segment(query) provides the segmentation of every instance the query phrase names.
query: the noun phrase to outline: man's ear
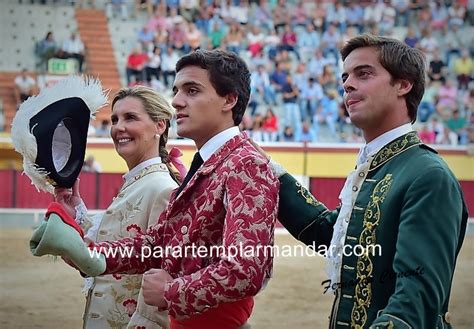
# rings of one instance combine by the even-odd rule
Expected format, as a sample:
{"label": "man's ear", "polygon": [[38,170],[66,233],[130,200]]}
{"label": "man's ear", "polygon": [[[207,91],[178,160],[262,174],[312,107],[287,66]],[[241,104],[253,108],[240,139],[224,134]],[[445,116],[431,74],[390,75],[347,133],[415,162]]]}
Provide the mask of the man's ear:
{"label": "man's ear", "polygon": [[165,119],[162,119],[155,123],[157,130],[157,132],[155,132],[161,136],[164,132],[166,130],[167,124]]}
{"label": "man's ear", "polygon": [[399,87],[398,90],[398,96],[404,96],[410,92],[413,86],[413,83],[405,79],[399,79],[398,82]]}
{"label": "man's ear", "polygon": [[231,93],[225,96],[225,102],[223,108],[223,110],[224,112],[231,111],[234,107],[238,100],[238,95],[236,94]]}

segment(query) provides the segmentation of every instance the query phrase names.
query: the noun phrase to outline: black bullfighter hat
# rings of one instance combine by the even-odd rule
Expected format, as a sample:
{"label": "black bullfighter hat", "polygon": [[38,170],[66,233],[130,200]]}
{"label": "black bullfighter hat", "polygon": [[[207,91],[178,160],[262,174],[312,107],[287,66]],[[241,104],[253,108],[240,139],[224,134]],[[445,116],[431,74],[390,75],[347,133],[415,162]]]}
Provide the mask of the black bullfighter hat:
{"label": "black bullfighter hat", "polygon": [[39,95],[31,97],[22,103],[12,123],[12,141],[16,151],[22,154],[24,171],[29,177],[34,185],[38,188],[52,193],[55,187],[72,187],[80,172],[84,161],[89,122],[99,108],[107,104],[107,99],[98,80],[84,78],[77,76],[72,76],[61,80],[53,86],[42,89]]}

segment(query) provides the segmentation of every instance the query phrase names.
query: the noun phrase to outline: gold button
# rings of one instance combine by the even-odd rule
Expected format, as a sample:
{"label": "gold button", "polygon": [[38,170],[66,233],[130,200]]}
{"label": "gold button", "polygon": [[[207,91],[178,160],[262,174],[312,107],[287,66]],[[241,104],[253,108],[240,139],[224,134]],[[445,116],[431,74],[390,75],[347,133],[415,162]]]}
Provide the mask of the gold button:
{"label": "gold button", "polygon": [[444,318],[446,322],[446,323],[450,324],[451,322],[451,316],[450,312],[446,312],[444,316]]}
{"label": "gold button", "polygon": [[358,191],[358,187],[357,186],[353,186],[352,189],[354,192]]}
{"label": "gold button", "polygon": [[359,175],[359,177],[364,177],[365,175],[365,173],[364,172],[360,172]]}
{"label": "gold button", "polygon": [[186,234],[188,232],[188,228],[186,226],[182,226],[181,231],[182,234]]}

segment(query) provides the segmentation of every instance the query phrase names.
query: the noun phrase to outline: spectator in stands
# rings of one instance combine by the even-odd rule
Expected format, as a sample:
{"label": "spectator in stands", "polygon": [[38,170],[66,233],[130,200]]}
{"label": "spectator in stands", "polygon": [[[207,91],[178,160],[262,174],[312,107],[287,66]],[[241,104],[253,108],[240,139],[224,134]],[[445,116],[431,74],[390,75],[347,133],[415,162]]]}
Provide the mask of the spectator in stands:
{"label": "spectator in stands", "polygon": [[451,118],[450,118],[446,121],[446,125],[450,132],[454,133],[455,135],[453,144],[457,145],[458,144],[465,145],[467,142],[467,121],[465,117],[460,115],[460,114],[459,110],[454,110]]}
{"label": "spectator in stands", "polygon": [[432,59],[434,52],[439,49],[439,43],[437,39],[432,33],[431,29],[427,28],[427,29],[423,30],[422,35],[419,46],[425,55],[428,62]]}
{"label": "spectator in stands", "polygon": [[302,61],[306,62],[310,59],[312,54],[313,54],[315,49],[318,49],[321,41],[318,33],[315,29],[313,23],[307,23],[304,30],[301,31],[297,37],[297,41],[298,53],[300,54]]}
{"label": "spectator in stands", "polygon": [[275,61],[278,62],[281,67],[285,72],[290,73],[294,72],[295,68],[296,66],[297,68],[297,63],[298,61],[293,60],[293,59],[290,55],[289,51],[285,49],[281,49],[277,54],[276,58],[275,56]]}
{"label": "spectator in stands", "polygon": [[396,10],[392,5],[389,0],[385,0],[384,2],[385,6],[384,11],[383,9],[381,20],[379,25],[380,29],[380,33],[383,35],[389,35],[389,33],[394,30],[393,29],[395,25],[396,15]]}
{"label": "spectator in stands", "polygon": [[323,49],[323,55],[326,57],[330,55],[328,54],[332,54],[336,61],[336,63],[339,59],[339,52],[338,50],[340,45],[341,37],[340,33],[338,31],[335,26],[331,24],[331,25],[328,26],[327,30],[323,32],[321,45]]}
{"label": "spectator in stands", "polygon": [[35,53],[39,59],[38,66],[41,70],[46,71],[47,67],[48,60],[56,56],[58,49],[57,43],[54,39],[53,32],[49,31],[44,39],[37,43],[35,47]]}
{"label": "spectator in stands", "polygon": [[298,1],[294,7],[292,11],[291,24],[292,28],[297,27],[303,27],[307,25],[309,21],[308,16],[308,11],[303,1]]}
{"label": "spectator in stands", "polygon": [[411,47],[414,48],[419,46],[419,42],[420,40],[416,33],[415,29],[412,27],[408,27],[407,32],[407,34],[404,40],[405,43]]}
{"label": "spectator in stands", "polygon": [[284,27],[284,32],[283,32],[279,50],[285,50],[288,52],[293,52],[296,56],[299,61],[299,55],[297,49],[297,36],[295,32],[293,30],[290,24],[286,24]]}
{"label": "spectator in stands", "polygon": [[299,107],[298,102],[299,91],[297,87],[294,83],[291,75],[286,75],[286,81],[281,90],[282,94],[284,112],[285,120],[285,125],[288,125],[292,127],[297,136],[301,131],[301,116]]}
{"label": "spectator in stands", "polygon": [[269,107],[263,120],[263,124],[262,126],[264,137],[264,141],[272,142],[276,142],[278,138],[278,127],[279,125],[278,118],[270,107]]}
{"label": "spectator in stands", "polygon": [[318,48],[314,50],[314,56],[312,56],[308,64],[308,70],[311,76],[317,79],[323,74],[324,68],[327,65],[335,65],[336,63],[334,58],[332,57],[329,58],[324,56],[321,49],[319,48]]}
{"label": "spectator in stands", "polygon": [[257,70],[252,72],[251,77],[251,84],[252,92],[257,94],[263,99],[266,104],[276,104],[276,95],[274,90],[270,82],[269,76],[265,66],[263,65],[258,65]]}
{"label": "spectator in stands", "polygon": [[257,113],[253,118],[253,123],[252,128],[250,132],[250,136],[253,140],[257,142],[261,142],[264,141],[264,131],[262,127],[263,127],[263,119],[261,114]]}
{"label": "spectator in stands", "polygon": [[292,74],[294,83],[297,87],[299,92],[299,102],[301,105],[301,98],[303,89],[305,89],[306,88],[308,84],[308,80],[310,76],[308,70],[307,72],[306,66],[304,62],[298,62],[296,68],[296,72],[292,69],[288,70],[291,72],[295,72]]}
{"label": "spectator in stands", "polygon": [[418,118],[421,123],[427,122],[431,116],[435,111],[436,98],[438,94],[438,87],[432,82],[428,81],[426,87],[425,92],[420,103],[418,110]]}
{"label": "spectator in stands", "polygon": [[458,91],[454,83],[451,79],[447,79],[439,88],[438,93],[438,97],[437,108],[445,108],[452,109],[456,108],[457,103]]}
{"label": "spectator in stands", "polygon": [[84,162],[82,169],[83,172],[98,173],[100,173],[102,170],[100,164],[96,161],[94,156],[92,155],[88,155],[90,156],[87,156]]}
{"label": "spectator in stands", "polygon": [[252,16],[249,18],[252,23],[257,24],[264,30],[268,30],[266,31],[273,29],[273,24],[272,13],[270,8],[271,4],[270,5],[268,1],[260,1],[259,5],[254,7],[252,12]]}
{"label": "spectator in stands", "polygon": [[198,30],[195,24],[191,22],[191,23],[188,24],[188,28],[186,31],[186,40],[185,44],[189,45],[189,49],[193,51],[198,49],[199,47],[200,49],[202,39],[202,35],[201,31]]}
{"label": "spectator in stands", "polygon": [[28,74],[26,69],[23,69],[20,75],[16,76],[14,80],[14,96],[16,103],[17,109],[21,103],[31,96],[35,95],[38,91],[37,85],[35,80]]}
{"label": "spectator in stands", "polygon": [[137,39],[140,43],[144,51],[147,52],[153,49],[153,42],[155,38],[155,32],[157,30],[150,30],[147,25],[146,25],[141,28],[137,35]]}
{"label": "spectator in stands", "polygon": [[318,79],[319,83],[325,92],[329,90],[336,89],[337,87],[337,78],[334,72],[333,65],[329,64],[328,64],[324,66],[322,74]]}
{"label": "spectator in stands", "polygon": [[315,114],[317,110],[324,95],[323,90],[321,86],[314,78],[310,77],[307,84],[301,89],[300,105],[301,107],[300,109],[302,113],[301,117],[303,121],[310,120],[312,121]]}
{"label": "spectator in stands", "polygon": [[236,54],[240,54],[241,48],[243,36],[242,30],[240,26],[241,25],[236,22],[232,22],[228,31],[225,37],[225,41],[226,49],[230,51],[235,52]]}
{"label": "spectator in stands", "polygon": [[301,132],[297,135],[296,141],[299,142],[306,142],[310,143],[316,141],[316,138],[314,133],[309,122],[305,121],[302,124]]}
{"label": "spectator in stands", "polygon": [[338,136],[336,128],[336,124],[339,117],[339,103],[338,94],[335,89],[327,90],[326,96],[321,100],[321,105],[315,116],[313,120],[313,129],[317,137],[320,130],[321,124],[326,123],[327,126],[331,134],[333,139],[338,140]]}
{"label": "spectator in stands", "polygon": [[474,26],[474,1],[470,0],[469,0],[467,6],[466,21],[470,26]]}
{"label": "spectator in stands", "polygon": [[155,46],[152,51],[148,54],[148,59],[145,70],[146,70],[146,79],[149,84],[152,80],[152,79],[154,75],[155,79],[160,79],[161,75],[161,61],[162,63],[161,54],[161,48]]}
{"label": "spectator in stands", "polygon": [[451,67],[453,55],[456,58],[461,56],[461,48],[463,47],[464,39],[463,34],[463,30],[457,25],[449,25],[447,31],[443,33],[440,39],[440,45],[442,49],[444,49],[445,56],[446,66]]}
{"label": "spectator in stands", "polygon": [[386,7],[384,2],[382,1],[376,1],[365,7],[364,14],[364,22],[365,26],[377,26],[381,23],[383,13]]}
{"label": "spectator in stands", "polygon": [[213,49],[219,48],[222,44],[222,42],[225,36],[225,32],[224,29],[220,23],[216,22],[211,26],[213,26],[211,31],[208,36],[210,41],[209,44],[212,48]]}
{"label": "spectator in stands", "polygon": [[155,34],[154,42],[154,46],[155,46],[159,47],[162,51],[163,54],[166,50],[168,46],[168,38],[169,34],[166,28],[167,27],[159,26],[158,27]]}
{"label": "spectator in stands", "polygon": [[149,18],[150,17],[153,15],[153,7],[152,0],[135,0],[134,3],[134,17],[137,18],[139,14],[140,10],[145,10]]}
{"label": "spectator in stands", "polygon": [[474,114],[474,88],[472,88],[468,91],[470,92],[465,93],[464,97],[462,101],[462,110],[466,113],[470,113]]}
{"label": "spectator in stands", "polygon": [[170,87],[172,83],[169,78],[174,79],[175,75],[175,66],[179,59],[179,56],[173,47],[171,46],[172,45],[168,46],[166,51],[162,56],[162,62],[161,66],[164,82],[166,86],[166,87]]}
{"label": "spectator in stands", "polygon": [[273,19],[274,27],[276,31],[283,30],[284,26],[290,21],[290,11],[286,2],[282,0],[278,0],[278,1],[276,5],[273,9]]}
{"label": "spectator in stands", "polygon": [[264,41],[265,52],[268,54],[269,59],[274,60],[277,54],[279,45],[280,43],[280,38],[275,28],[270,28],[269,30],[269,34],[265,36]]}
{"label": "spectator in stands", "polygon": [[448,12],[442,0],[437,0],[432,3],[431,4],[431,28],[434,30],[442,30],[446,29],[448,20]]}
{"label": "spectator in stands", "polygon": [[185,26],[184,20],[180,22],[175,22],[169,32],[169,37],[168,42],[172,45],[174,49],[178,50],[186,54],[189,50],[189,45],[187,42],[187,36],[186,32],[187,28]]}
{"label": "spectator in stands", "polygon": [[441,59],[439,50],[436,50],[433,55],[433,59],[429,62],[429,66],[428,73],[429,78],[432,82],[437,81],[443,82],[447,79],[445,78],[446,72],[446,68],[445,64],[442,59]]}
{"label": "spectator in stands", "polygon": [[247,49],[250,53],[252,57],[254,57],[259,53],[261,52],[264,46],[265,35],[262,33],[258,25],[253,25],[247,35],[248,45]]}
{"label": "spectator in stands", "polygon": [[187,21],[192,22],[197,15],[199,6],[199,0],[186,0],[184,1],[180,0],[179,3],[180,10],[179,11],[181,14]]}
{"label": "spectator in stands", "polygon": [[427,124],[423,124],[421,127],[421,128],[418,133],[418,135],[421,140],[422,141],[427,144],[434,144],[435,142],[436,136],[435,132],[431,129],[430,128]]}
{"label": "spectator in stands", "polygon": [[396,11],[396,20],[395,25],[404,27],[408,26],[409,21],[410,9],[410,0],[392,0],[391,2]]}
{"label": "spectator in stands", "polygon": [[291,142],[295,141],[295,136],[293,128],[290,126],[285,126],[285,128],[284,128],[281,140],[285,142]]}
{"label": "spectator in stands", "polygon": [[128,12],[127,7],[126,0],[108,0],[105,6],[106,13],[107,19],[111,19],[115,17],[117,12],[120,12],[121,17],[124,21],[128,19]]}
{"label": "spectator in stands", "polygon": [[110,122],[107,120],[102,120],[101,124],[100,126],[96,128],[96,132],[95,133],[96,137],[110,137],[110,129],[111,131]]}
{"label": "spectator in stands", "polygon": [[154,13],[154,15],[147,21],[146,26],[150,31],[156,31],[160,28],[166,29],[167,27],[166,12],[166,5],[165,3],[161,3],[156,6]]}
{"label": "spectator in stands", "polygon": [[184,18],[180,15],[179,16],[178,10],[176,7],[173,7],[169,8],[169,13],[170,14],[166,15],[166,29],[169,31],[173,28],[175,24],[180,24],[184,22]]}
{"label": "spectator in stands", "polygon": [[[143,83],[146,79],[146,73],[145,69],[148,58],[147,54],[143,52],[141,45],[137,45],[133,50],[131,54],[128,56],[126,70],[127,82],[129,85],[134,81],[138,83]],[[132,75],[136,79],[132,80]]]}
{"label": "spectator in stands", "polygon": [[461,53],[461,57],[455,60],[454,65],[454,72],[456,76],[458,83],[458,88],[461,90],[469,90],[469,84],[472,79],[474,71],[474,62],[467,49],[464,49]]}
{"label": "spectator in stands", "polygon": [[69,38],[64,41],[58,53],[58,57],[64,59],[73,58],[77,60],[79,72],[83,73],[83,64],[85,56],[85,48],[83,43],[79,37],[78,37],[76,32],[72,32]]}
{"label": "spectator in stands", "polygon": [[284,85],[285,85],[287,76],[288,75],[286,71],[282,68],[282,64],[278,62],[275,65],[275,70],[270,76],[270,81],[274,89],[277,93],[281,93]]}

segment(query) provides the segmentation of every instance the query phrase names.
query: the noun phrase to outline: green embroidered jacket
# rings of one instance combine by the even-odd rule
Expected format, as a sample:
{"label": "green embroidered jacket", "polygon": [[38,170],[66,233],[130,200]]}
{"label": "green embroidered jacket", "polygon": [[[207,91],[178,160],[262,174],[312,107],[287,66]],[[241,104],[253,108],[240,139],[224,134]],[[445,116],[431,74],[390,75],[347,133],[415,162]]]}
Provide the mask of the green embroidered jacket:
{"label": "green embroidered jacket", "polygon": [[[330,328],[449,328],[448,306],[452,280],[457,256],[461,247],[466,228],[468,215],[462,193],[458,182],[444,161],[438,156],[436,151],[421,143],[415,133],[411,132],[398,138],[382,148],[373,158],[368,171],[359,174],[362,180],[360,187],[353,186],[353,190],[358,192],[348,223],[344,244],[353,247],[358,244],[363,247],[379,245],[382,255],[366,253],[361,256],[342,256],[341,282],[336,285],[336,295],[330,321]],[[332,212],[319,202],[290,175],[281,175],[279,219],[293,236],[308,245],[329,246],[340,207]]]}

